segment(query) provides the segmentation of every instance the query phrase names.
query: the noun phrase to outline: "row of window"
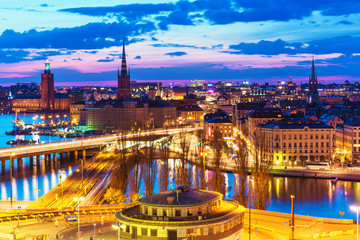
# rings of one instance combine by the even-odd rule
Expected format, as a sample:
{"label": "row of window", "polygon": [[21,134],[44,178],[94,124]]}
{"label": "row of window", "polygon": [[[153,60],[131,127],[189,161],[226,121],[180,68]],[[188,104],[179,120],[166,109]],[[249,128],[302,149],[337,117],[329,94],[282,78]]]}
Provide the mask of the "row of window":
{"label": "row of window", "polygon": [[[224,223],[223,222],[224,228],[224,232],[229,230],[235,227],[243,222],[243,216],[241,216]],[[157,229],[147,228],[141,228],[141,235],[144,236],[148,236],[149,230],[150,232],[150,236],[153,237],[157,237],[158,235],[158,231]],[[187,235],[192,234],[197,236],[201,236],[205,235],[204,232],[204,228],[189,228],[191,229],[186,229],[186,231]],[[217,226],[211,227],[208,228],[208,235],[216,234],[221,233],[221,228],[222,224],[218,224]],[[126,227],[123,231],[127,233],[130,233],[130,225],[126,225]],[[132,227],[132,233],[134,236],[134,231],[138,231],[136,227]],[[177,230],[172,230],[175,231]]]}
{"label": "row of window", "polygon": [[[325,137],[324,135],[320,135],[320,137],[318,134],[314,135],[310,134],[309,137],[309,139],[324,139]],[[287,140],[285,139],[291,140],[293,138],[295,140],[297,139],[297,135],[295,133],[295,136],[294,134],[292,138],[292,135],[283,135],[283,140]],[[306,134],[304,134],[304,138],[302,134],[300,134],[299,137],[299,139],[305,138],[303,139],[308,139],[308,135]],[[329,139],[330,138],[329,134],[327,134],[326,137],[326,139]],[[277,135],[276,134],[275,139],[279,139],[279,135]]]}
{"label": "row of window", "polygon": [[[315,146],[312,142],[310,143],[309,144],[309,146],[312,147],[320,147],[318,146],[323,147],[326,145],[326,147],[329,147],[330,145],[329,141],[328,143],[327,141],[325,145],[324,142],[320,142],[320,145],[319,142],[315,142]],[[295,141],[295,144],[294,142],[292,146],[292,143],[287,143],[289,144],[283,143],[283,147],[286,148],[286,144],[290,149],[293,145],[294,148],[297,148],[297,144]],[[308,144],[306,141],[304,144],[305,149],[306,148],[308,147]],[[299,147],[302,147],[303,146],[302,142],[300,142],[299,145]],[[279,147],[279,145],[280,144],[276,143],[276,147]],[[333,145],[335,146],[334,143]]]}
{"label": "row of window", "polygon": [[[299,150],[299,152],[296,151],[298,150],[292,150],[294,151],[289,150],[289,151],[284,150],[283,153],[291,153],[289,154],[293,153],[297,154],[296,153],[325,153],[323,152],[329,153],[329,150],[323,151],[325,150],[314,150],[316,151],[311,150],[308,152],[308,150],[303,150],[305,151]],[[279,151],[276,151],[276,153],[279,153]]]}

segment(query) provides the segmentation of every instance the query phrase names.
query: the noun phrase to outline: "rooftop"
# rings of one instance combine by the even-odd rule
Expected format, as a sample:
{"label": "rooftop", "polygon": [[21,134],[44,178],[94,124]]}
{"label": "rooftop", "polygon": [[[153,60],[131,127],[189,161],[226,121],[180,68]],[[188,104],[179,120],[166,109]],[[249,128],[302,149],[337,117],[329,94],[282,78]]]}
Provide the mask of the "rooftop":
{"label": "rooftop", "polygon": [[[176,193],[176,190],[159,193],[148,197],[145,197],[139,200],[140,203],[150,204],[163,205],[195,205],[199,204],[218,198],[221,194],[213,192],[208,191],[204,191],[192,189],[188,189],[190,190],[184,191],[178,190],[178,193]],[[174,203],[170,204],[168,202],[168,198],[172,198],[174,199]],[[178,198],[178,201],[175,200]]]}

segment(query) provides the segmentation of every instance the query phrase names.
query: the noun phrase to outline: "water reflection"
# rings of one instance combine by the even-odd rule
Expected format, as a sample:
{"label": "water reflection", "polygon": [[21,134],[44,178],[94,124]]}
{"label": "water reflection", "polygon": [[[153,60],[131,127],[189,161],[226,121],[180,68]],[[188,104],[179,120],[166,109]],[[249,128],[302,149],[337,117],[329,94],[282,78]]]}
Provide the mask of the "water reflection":
{"label": "water reflection", "polygon": [[[345,212],[344,219],[356,219],[356,214],[350,211],[349,206],[360,202],[360,182],[338,181],[335,184],[328,180],[322,179],[296,178],[278,177],[274,177],[270,183],[271,199],[267,210],[287,213],[291,213],[291,208],[290,195],[295,195],[295,213],[297,214],[321,217],[336,218],[340,218],[339,212]],[[234,174],[227,173],[225,176],[226,191],[225,198],[231,200],[234,193]],[[169,166],[171,166],[171,172],[170,181],[168,189],[175,189],[174,172],[174,167],[178,164],[171,160],[169,162]],[[206,179],[211,179],[213,172],[209,171],[206,171]],[[155,186],[155,193],[159,192],[158,181]],[[144,190],[144,186],[140,186],[140,194],[143,194]],[[190,172],[195,172],[192,168]],[[193,165],[189,167],[195,168]]]}

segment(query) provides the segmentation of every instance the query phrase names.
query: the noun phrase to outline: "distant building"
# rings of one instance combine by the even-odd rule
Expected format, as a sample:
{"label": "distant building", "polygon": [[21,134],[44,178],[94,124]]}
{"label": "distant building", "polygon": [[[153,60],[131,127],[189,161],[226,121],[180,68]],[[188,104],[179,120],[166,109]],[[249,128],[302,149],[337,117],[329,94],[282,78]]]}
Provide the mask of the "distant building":
{"label": "distant building", "polygon": [[55,94],[54,85],[54,74],[51,73],[49,60],[47,58],[45,65],[44,73],[41,74],[41,95],[34,95],[30,96],[21,94],[22,95],[17,95],[10,99],[10,105],[11,111],[18,112],[36,112],[41,111],[45,112],[62,111],[69,111],[72,100],[70,97],[65,94]]}
{"label": "distant building", "polygon": [[315,72],[314,57],[312,61],[311,75],[309,77],[309,94],[308,92],[310,102],[316,102],[318,99],[318,85],[317,74],[316,76]]}
{"label": "distant building", "polygon": [[116,216],[117,226],[124,225],[121,229],[121,237],[127,239],[175,240],[190,238],[192,237],[198,240],[243,240],[244,218],[245,208],[236,203],[223,200],[223,195],[219,193],[210,191],[190,189],[186,187],[181,187],[176,190],[155,194],[149,197],[145,197],[139,200],[139,205],[127,209],[117,213]]}
{"label": "distant building", "polygon": [[178,123],[181,124],[186,124],[198,122],[202,122],[203,121],[204,111],[202,108],[197,105],[184,105],[186,106],[179,107],[177,108],[178,118]]}
{"label": "distant building", "polygon": [[105,130],[109,132],[120,130],[132,130],[140,128],[142,129],[149,128],[158,128],[175,125],[177,117],[176,107],[169,103],[163,100],[155,101],[151,100],[141,101],[106,100],[94,101],[93,98],[85,103],[77,103],[72,106],[71,119],[75,119],[79,118],[79,123],[87,127],[87,129]]}
{"label": "distant building", "polygon": [[336,148],[335,155],[337,159],[344,163],[358,163],[360,160],[360,120],[353,121],[344,123],[342,127],[336,129]]}
{"label": "distant building", "polygon": [[271,155],[274,164],[279,165],[288,165],[293,162],[300,165],[306,161],[327,161],[332,160],[333,153],[335,149],[335,130],[334,128],[319,121],[295,120],[291,121],[275,121],[262,125],[258,125],[256,128],[256,136],[260,138],[264,143],[264,147],[266,152]]}
{"label": "distant building", "polygon": [[219,130],[222,135],[222,139],[231,141],[233,138],[233,123],[230,118],[226,113],[219,109],[218,112],[205,114],[204,119],[204,125],[205,137],[208,141],[214,138],[214,132],[215,130]]}
{"label": "distant building", "polygon": [[126,61],[125,46],[125,40],[123,40],[123,47],[122,58],[121,71],[119,74],[119,68],[118,71],[118,82],[117,99],[120,100],[126,100],[129,98],[130,92],[130,71],[128,72]]}

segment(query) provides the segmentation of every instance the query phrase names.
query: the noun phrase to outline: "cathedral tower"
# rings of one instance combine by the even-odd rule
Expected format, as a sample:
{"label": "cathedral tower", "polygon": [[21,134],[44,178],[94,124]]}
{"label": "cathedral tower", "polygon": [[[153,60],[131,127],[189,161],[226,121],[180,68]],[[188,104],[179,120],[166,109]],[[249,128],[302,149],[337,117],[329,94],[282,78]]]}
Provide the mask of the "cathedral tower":
{"label": "cathedral tower", "polygon": [[46,59],[44,73],[41,74],[41,109],[44,110],[49,111],[54,110],[54,97],[55,99],[54,92],[54,74],[51,73],[50,66],[48,59]]}
{"label": "cathedral tower", "polygon": [[315,74],[315,70],[314,59],[313,57],[312,64],[312,68],[311,75],[309,77],[309,97],[311,96],[314,100],[314,97],[317,97],[318,93],[318,86],[317,75]]}
{"label": "cathedral tower", "polygon": [[121,71],[119,74],[119,68],[118,71],[118,82],[117,99],[120,100],[125,100],[129,97],[130,93],[130,72],[128,72],[127,67],[126,61],[125,46],[125,38],[123,41],[122,64],[121,65]]}

